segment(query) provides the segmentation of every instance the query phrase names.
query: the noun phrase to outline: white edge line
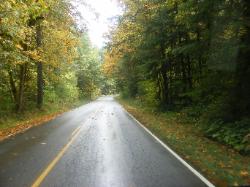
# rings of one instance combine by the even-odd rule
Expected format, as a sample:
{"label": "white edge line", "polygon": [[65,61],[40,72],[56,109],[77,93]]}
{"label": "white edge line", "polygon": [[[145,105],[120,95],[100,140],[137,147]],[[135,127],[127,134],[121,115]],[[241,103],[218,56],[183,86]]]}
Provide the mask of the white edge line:
{"label": "white edge line", "polygon": [[210,182],[201,174],[191,166],[176,153],[163,142],[156,136],[147,128],[143,125],[131,114],[123,108],[124,111],[138,124],[147,132],[156,140],[175,157],[185,166],[194,174],[209,187],[216,187]]}

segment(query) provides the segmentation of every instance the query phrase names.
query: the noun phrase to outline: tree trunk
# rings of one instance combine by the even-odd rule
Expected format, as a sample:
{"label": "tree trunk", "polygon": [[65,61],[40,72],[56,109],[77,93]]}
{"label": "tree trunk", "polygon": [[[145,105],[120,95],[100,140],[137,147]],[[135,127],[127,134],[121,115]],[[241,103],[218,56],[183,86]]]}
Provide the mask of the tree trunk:
{"label": "tree trunk", "polygon": [[[37,62],[37,108],[41,109],[43,105],[43,94],[44,96],[43,91],[43,66],[42,62]],[[36,28],[36,38],[37,48],[39,49],[41,47],[42,43],[42,33],[41,26],[40,22],[38,22]]]}
{"label": "tree trunk", "polygon": [[166,70],[163,70],[162,72],[163,90],[163,102],[164,102],[166,106],[170,104],[169,101],[169,82]]}
{"label": "tree trunk", "polygon": [[191,61],[189,56],[187,56],[187,69],[188,83],[188,87],[190,91],[193,87],[192,76],[192,74]]}
{"label": "tree trunk", "polygon": [[16,106],[17,102],[17,91],[15,83],[13,77],[12,71],[10,69],[8,72],[9,76],[9,80],[11,93],[13,100]]}
{"label": "tree trunk", "polygon": [[234,116],[235,120],[239,120],[243,117],[249,117],[250,113],[250,66],[249,62],[250,56],[250,49],[249,45],[250,41],[250,27],[249,23],[250,17],[250,1],[248,0],[244,0],[242,1],[243,13],[242,17],[243,23],[243,28],[245,31],[243,35],[242,33],[240,47],[237,60],[236,71],[236,85],[233,91],[234,94],[232,110],[232,115]]}
{"label": "tree trunk", "polygon": [[[203,71],[202,58],[203,52],[203,48],[202,51],[199,55],[198,60],[199,75],[198,78],[200,82],[201,80]],[[196,31],[197,35],[197,42],[200,43],[201,42],[200,35],[200,31],[198,30]]]}
{"label": "tree trunk", "polygon": [[22,111],[23,107],[23,98],[24,92],[25,76],[27,68],[27,64],[22,64],[21,66],[20,64],[20,68],[19,83],[19,90],[17,98],[16,106],[16,110],[18,113]]}

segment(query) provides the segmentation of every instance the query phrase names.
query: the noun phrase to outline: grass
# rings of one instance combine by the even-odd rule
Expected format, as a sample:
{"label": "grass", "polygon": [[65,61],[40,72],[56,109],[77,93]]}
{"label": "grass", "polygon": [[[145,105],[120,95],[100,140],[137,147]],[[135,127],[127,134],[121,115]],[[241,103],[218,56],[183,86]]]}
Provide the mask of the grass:
{"label": "grass", "polygon": [[229,186],[250,185],[250,157],[240,155],[239,153],[225,146],[206,138],[199,127],[192,123],[182,120],[182,114],[173,112],[166,112],[164,113],[156,112],[151,108],[144,106],[139,102],[134,100],[128,100],[118,99],[121,104],[135,117],[144,125],[180,155],[185,160],[200,172],[214,184],[217,186]]}
{"label": "grass", "polygon": [[33,126],[35,126],[53,119],[54,118],[66,111],[84,104],[89,101],[85,100],[81,100],[83,101],[68,102],[46,103],[44,104],[43,109],[40,110],[33,107],[26,111],[19,114],[11,112],[5,112],[4,114],[0,116],[0,140],[4,139],[9,136],[12,135],[16,134],[25,130]]}

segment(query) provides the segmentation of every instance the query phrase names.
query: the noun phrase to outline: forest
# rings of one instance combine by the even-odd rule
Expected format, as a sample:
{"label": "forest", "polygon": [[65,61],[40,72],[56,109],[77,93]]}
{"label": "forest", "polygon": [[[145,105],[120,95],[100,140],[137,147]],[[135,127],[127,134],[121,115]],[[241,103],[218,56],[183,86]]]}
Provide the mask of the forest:
{"label": "forest", "polygon": [[[114,182],[120,182],[114,174],[125,174],[120,178],[127,182],[127,172],[134,171],[146,181],[153,182],[148,176],[157,178],[156,182],[170,178],[174,172],[182,179],[182,168],[178,173],[174,162],[165,165],[165,158],[169,163],[169,152],[164,156],[162,145],[166,144],[184,160],[204,175],[216,186],[237,186],[250,184],[250,65],[250,0],[109,0],[28,0],[1,0],[0,7],[0,122],[1,164],[5,165],[0,177],[9,182],[18,182],[23,170],[28,171],[29,166],[41,172],[42,168],[33,166],[40,162],[53,160],[58,151],[63,147],[52,169],[72,144],[71,157],[59,163],[67,162],[67,171],[60,170],[57,174],[64,176],[73,175],[64,181],[78,177],[86,182],[85,177],[81,178],[82,168],[93,177],[114,178]],[[80,5],[91,10],[94,15],[101,17],[94,9],[99,7],[101,11],[108,2],[113,2],[122,13],[107,19],[109,30],[103,37],[106,43],[99,47],[93,43],[89,26],[79,11]],[[95,173],[101,164],[107,169],[106,173],[101,170],[99,174]],[[144,127],[154,134],[154,138],[150,138],[145,129],[138,126]],[[4,170],[11,171],[9,176],[5,178]],[[134,170],[134,163],[143,167]],[[34,159],[32,149],[39,156]],[[23,165],[19,163],[19,157],[25,161]],[[34,173],[26,173],[30,180]],[[166,178],[162,177],[168,172],[172,174]],[[87,3],[95,2],[94,8]],[[131,172],[132,180],[136,178]],[[112,10],[104,10],[104,14]],[[79,136],[78,142],[73,141]],[[151,173],[152,167],[156,173]],[[78,168],[80,174],[75,174]],[[15,180],[10,180],[15,174]],[[14,168],[9,167],[10,162]],[[187,182],[179,180],[174,182]]]}
{"label": "forest", "polygon": [[9,118],[18,117],[22,117],[25,112],[34,111],[43,111],[54,106],[62,107],[63,105],[75,103],[81,100],[93,99],[104,92],[109,83],[101,72],[102,51],[91,44],[85,27],[80,27],[76,19],[80,19],[76,9],[70,1],[60,0],[39,0],[35,1],[31,0],[3,0],[0,4],[0,117],[0,124],[4,125]]}
{"label": "forest", "polygon": [[156,113],[160,111],[170,111],[182,113],[184,117],[189,119],[200,128],[205,136],[229,146],[243,154],[249,154],[250,148],[250,55],[250,23],[250,0],[218,0],[214,1],[192,0],[145,0],[141,1],[129,0],[124,0],[120,2],[124,9],[124,15],[117,17],[117,24],[108,35],[109,41],[104,57],[104,71],[106,75],[115,79],[117,87],[123,98],[130,98],[152,108]]}
{"label": "forest", "polygon": [[124,14],[115,18],[117,22],[107,35],[108,42],[105,48],[101,50],[92,46],[85,29],[77,25],[77,13],[74,6],[69,1],[55,0],[24,1],[18,0],[3,0],[0,6],[0,63],[0,112],[2,121],[6,120],[3,116],[19,115],[26,111],[44,109],[48,106],[69,103],[73,103],[86,99],[93,99],[101,94],[120,93],[123,98],[132,98],[157,111],[173,111],[183,113],[185,117],[193,119],[203,130],[204,134],[208,137],[228,145],[244,154],[250,152],[250,96],[250,66],[248,61],[250,52],[249,44],[250,40],[250,4],[247,0],[235,1],[220,0],[216,1],[182,0],[172,0],[168,1],[158,0],[147,0],[143,1],[125,0],[120,2],[124,10]]}
{"label": "forest", "polygon": [[0,61],[0,113],[2,122],[14,115],[21,116],[25,111],[42,110],[54,105],[69,103],[75,103],[82,100],[93,99],[102,94],[120,93],[123,98],[131,98],[142,103],[156,111],[170,111],[179,112],[199,126],[207,137],[227,145],[244,154],[249,154],[250,148],[250,70],[248,61],[250,52],[249,44],[250,40],[250,3],[246,0],[239,0],[229,1],[225,0],[209,1],[191,0],[187,1],[179,0],[150,0],[140,1],[128,0],[120,1],[120,5],[125,13],[115,18],[116,23],[107,35],[108,43],[102,50],[92,46],[85,28],[77,25],[78,14],[71,2],[62,0],[41,0],[37,1],[3,0],[0,6]]}

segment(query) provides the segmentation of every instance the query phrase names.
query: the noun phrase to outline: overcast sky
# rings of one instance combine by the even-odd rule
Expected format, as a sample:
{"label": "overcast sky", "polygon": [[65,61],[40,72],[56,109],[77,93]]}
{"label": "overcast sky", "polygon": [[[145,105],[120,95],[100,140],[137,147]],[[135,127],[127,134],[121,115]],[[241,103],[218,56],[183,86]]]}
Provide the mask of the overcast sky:
{"label": "overcast sky", "polygon": [[[90,9],[83,5],[78,5],[77,9],[81,14],[87,23],[88,30],[91,42],[96,46],[100,48],[104,46],[105,40],[103,35],[106,33],[111,25],[110,18],[122,14],[122,10],[121,9],[118,5],[115,0],[85,0],[86,3],[91,6],[93,10]],[[95,15],[97,14],[98,16]]]}

